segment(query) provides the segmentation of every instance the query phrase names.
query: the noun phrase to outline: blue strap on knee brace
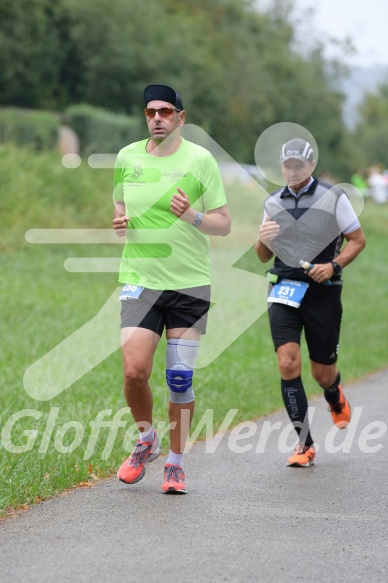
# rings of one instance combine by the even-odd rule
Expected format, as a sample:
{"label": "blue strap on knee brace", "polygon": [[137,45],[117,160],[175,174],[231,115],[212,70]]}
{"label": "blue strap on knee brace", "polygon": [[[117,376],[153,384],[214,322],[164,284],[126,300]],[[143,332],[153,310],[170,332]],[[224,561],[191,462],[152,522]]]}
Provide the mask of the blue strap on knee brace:
{"label": "blue strap on knee brace", "polygon": [[182,339],[168,339],[166,353],[166,381],[170,391],[170,400],[175,403],[188,403],[194,400],[194,393],[192,387],[194,363],[198,352],[199,341]]}
{"label": "blue strap on knee brace", "polygon": [[185,370],[181,367],[178,367],[174,369],[166,369],[166,381],[169,388],[174,392],[178,393],[182,393],[188,390],[192,385],[193,374],[193,370]]}

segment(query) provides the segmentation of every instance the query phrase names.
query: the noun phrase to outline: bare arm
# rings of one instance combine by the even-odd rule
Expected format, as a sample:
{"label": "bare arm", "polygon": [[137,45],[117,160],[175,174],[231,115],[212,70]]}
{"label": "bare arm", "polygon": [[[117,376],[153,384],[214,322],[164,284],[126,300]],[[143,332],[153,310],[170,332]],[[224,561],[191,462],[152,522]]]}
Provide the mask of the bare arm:
{"label": "bare arm", "polygon": [[361,227],[350,233],[344,235],[347,242],[346,244],[335,260],[338,263],[343,267],[345,267],[353,261],[359,254],[364,248],[366,244],[366,240],[365,236]]}
{"label": "bare arm", "polygon": [[[359,254],[364,248],[366,244],[365,236],[361,227],[352,232],[344,235],[347,242],[339,254],[335,259],[335,262],[339,264],[343,268],[350,264]],[[316,264],[314,268],[308,272],[309,276],[316,281],[319,280],[320,283],[332,277],[334,273],[333,267],[331,263],[327,263],[323,264]]]}
{"label": "bare arm", "polygon": [[255,250],[261,262],[265,263],[269,261],[274,255],[272,251],[259,239],[256,243],[255,246]]}
{"label": "bare arm", "polygon": [[279,232],[279,225],[275,221],[271,221],[269,217],[267,216],[264,222],[260,225],[259,230],[259,236],[257,241],[255,245],[255,250],[260,260],[264,263],[269,261],[274,255],[274,254],[268,246],[274,238],[275,239]]}
{"label": "bare arm", "polygon": [[[207,213],[202,215],[202,223],[197,227],[200,231],[209,235],[218,235],[225,236],[229,234],[231,230],[231,220],[227,205],[207,211]],[[173,195],[170,208],[171,212],[183,221],[191,224],[197,219],[197,211],[191,207],[189,199],[182,189],[178,188],[178,193]]]}
{"label": "bare arm", "polygon": [[346,244],[339,255],[335,259],[342,267],[346,267],[350,263],[359,255],[366,245],[366,241],[364,233],[361,227],[344,236],[346,240]]}
{"label": "bare arm", "polygon": [[113,228],[118,236],[125,236],[127,231],[127,224],[130,219],[125,213],[125,204],[122,202],[115,202],[113,218]]}

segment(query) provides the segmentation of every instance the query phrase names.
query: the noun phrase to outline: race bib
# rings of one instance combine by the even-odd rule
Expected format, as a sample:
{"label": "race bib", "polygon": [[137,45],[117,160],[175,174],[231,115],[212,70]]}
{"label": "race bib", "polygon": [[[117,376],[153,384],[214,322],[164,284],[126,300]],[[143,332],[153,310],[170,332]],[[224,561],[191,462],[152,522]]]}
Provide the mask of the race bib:
{"label": "race bib", "polygon": [[307,282],[282,279],[279,283],[275,284],[272,289],[267,301],[271,303],[280,303],[288,305],[292,307],[299,308],[305,294],[309,286]]}
{"label": "race bib", "polygon": [[144,289],[144,287],[138,286],[131,284],[124,284],[123,288],[122,288],[119,300],[134,299],[139,299],[139,298],[141,294]]}

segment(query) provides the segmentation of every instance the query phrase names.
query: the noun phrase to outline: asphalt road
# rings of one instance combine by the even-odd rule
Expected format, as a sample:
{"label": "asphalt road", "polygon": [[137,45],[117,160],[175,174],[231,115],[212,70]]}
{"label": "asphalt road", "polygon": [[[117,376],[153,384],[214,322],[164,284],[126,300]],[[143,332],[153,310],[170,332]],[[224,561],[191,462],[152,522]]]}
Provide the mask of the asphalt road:
{"label": "asphalt road", "polygon": [[[35,506],[30,510],[0,523],[0,582],[20,583],[123,581],[148,583],[181,582],[308,582],[333,583],[346,581],[375,583],[388,581],[388,440],[387,436],[388,374],[386,369],[345,388],[345,392],[352,406],[354,419],[347,430],[333,430],[330,416],[321,397],[309,402],[315,409],[312,422],[313,436],[319,447],[314,466],[307,468],[290,468],[286,466],[286,416],[282,411],[261,419],[240,432],[240,441],[237,434],[226,433],[213,453],[209,452],[213,442],[196,443],[185,459],[188,496],[167,496],[160,493],[164,461],[162,456],[148,466],[144,479],[136,485],[126,486],[115,479],[101,481],[91,488],[76,489],[71,493]],[[251,435],[243,439],[244,430]]]}

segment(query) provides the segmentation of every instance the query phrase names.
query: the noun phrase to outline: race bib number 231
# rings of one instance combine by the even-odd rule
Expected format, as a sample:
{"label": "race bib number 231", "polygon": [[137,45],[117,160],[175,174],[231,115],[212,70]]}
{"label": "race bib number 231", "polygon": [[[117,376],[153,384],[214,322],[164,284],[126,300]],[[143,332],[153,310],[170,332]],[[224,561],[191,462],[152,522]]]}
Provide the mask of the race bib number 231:
{"label": "race bib number 231", "polygon": [[309,286],[307,282],[282,279],[279,283],[275,284],[272,289],[267,301],[270,303],[282,303],[298,309]]}

